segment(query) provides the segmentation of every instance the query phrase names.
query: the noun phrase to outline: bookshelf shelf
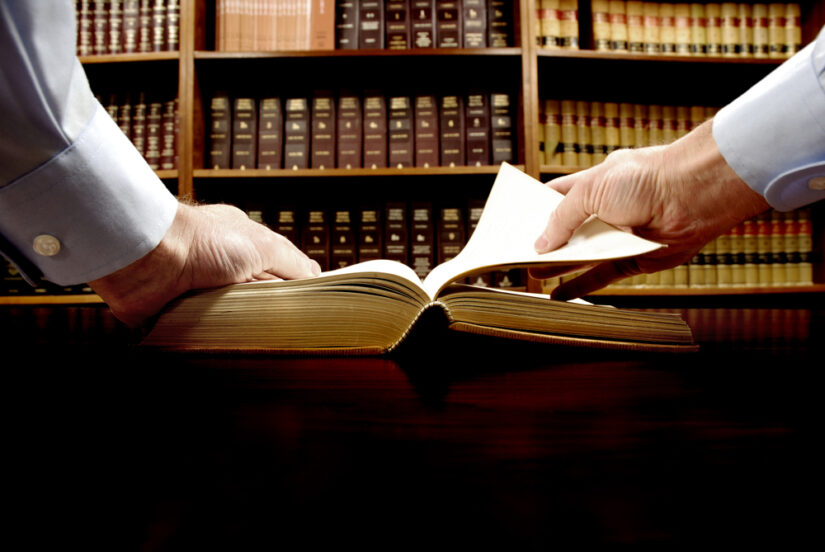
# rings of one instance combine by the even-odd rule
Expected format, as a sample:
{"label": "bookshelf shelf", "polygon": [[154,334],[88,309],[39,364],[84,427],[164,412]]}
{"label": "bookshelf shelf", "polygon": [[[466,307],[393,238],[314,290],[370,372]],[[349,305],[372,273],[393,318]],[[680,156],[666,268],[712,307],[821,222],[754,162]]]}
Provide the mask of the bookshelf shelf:
{"label": "bookshelf shelf", "polygon": [[[250,169],[246,170],[236,169],[195,169],[193,177],[201,179],[242,178],[311,177],[328,177],[332,178],[412,176],[445,175],[495,175],[500,167],[494,166],[484,166],[478,167],[462,166],[460,167],[403,168],[380,168],[372,169],[368,168],[348,169],[339,168],[333,169]],[[524,171],[524,166],[515,165]]]}
{"label": "bookshelf shelf", "polygon": [[178,61],[180,58],[180,53],[176,51],[172,52],[154,52],[126,54],[99,55],[83,56],[79,56],[80,61],[84,65],[113,64],[143,62],[161,62]]}
{"label": "bookshelf shelf", "polygon": [[23,306],[56,305],[89,304],[102,304],[103,302],[100,297],[94,294],[80,294],[78,295],[38,295],[0,296],[0,305],[12,306],[16,305]]}
{"label": "bookshelf shelf", "polygon": [[459,58],[470,57],[519,57],[523,54],[520,47],[503,48],[441,49],[436,48],[418,49],[388,50],[384,49],[364,50],[274,51],[224,52],[199,50],[194,52],[194,59],[200,60],[268,59],[273,58],[378,58],[389,57],[393,58],[430,57],[444,58],[455,57]]}
{"label": "bookshelf shelf", "polygon": [[825,293],[825,284],[816,284],[812,285],[773,287],[745,287],[691,288],[623,287],[611,287],[593,292],[592,296],[653,296],[672,297],[739,296],[754,295],[758,296],[773,295],[806,294],[818,294]]}

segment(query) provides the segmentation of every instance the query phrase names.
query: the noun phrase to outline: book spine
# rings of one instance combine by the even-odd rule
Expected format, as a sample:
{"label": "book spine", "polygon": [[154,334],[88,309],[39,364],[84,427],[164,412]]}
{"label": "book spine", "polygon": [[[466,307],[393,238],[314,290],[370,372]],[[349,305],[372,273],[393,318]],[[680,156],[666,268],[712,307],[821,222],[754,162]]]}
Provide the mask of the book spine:
{"label": "book spine", "polygon": [[335,49],[336,34],[336,21],[335,0],[312,0],[311,10],[308,49],[312,51],[323,51]]}
{"label": "book spine", "polygon": [[410,97],[404,96],[395,96],[389,98],[388,131],[388,146],[389,166],[397,168],[413,167],[415,163],[414,152],[414,134],[413,111]]}
{"label": "book spine", "polygon": [[370,260],[382,259],[384,251],[383,248],[383,239],[381,210],[373,206],[364,206],[359,210],[358,221],[358,230],[357,234],[358,238],[357,257],[358,262],[362,262]]}
{"label": "book spine", "polygon": [[559,46],[563,49],[578,49],[579,45],[578,18],[578,5],[577,0],[560,0],[559,5],[560,35],[561,41]]}
{"label": "book spine", "polygon": [[514,45],[513,30],[513,6],[511,0],[487,0],[488,10],[488,46],[494,48],[502,48]]}
{"label": "book spine", "polygon": [[663,55],[675,55],[676,51],[676,29],[675,22],[674,5],[670,3],[659,3],[659,10],[660,32],[660,50]]}
{"label": "book spine", "polygon": [[280,97],[266,97],[259,100],[258,145],[258,154],[257,167],[264,169],[278,169],[282,168],[283,144],[283,131],[284,117]]}
{"label": "book spine", "polygon": [[575,101],[569,100],[562,100],[560,103],[560,145],[562,166],[577,166],[578,160],[578,152],[577,144],[578,134],[576,122],[576,112]]}
{"label": "book spine", "polygon": [[538,46],[549,49],[557,49],[561,47],[562,39],[561,34],[560,9],[560,0],[540,0],[538,7],[537,21],[538,29],[537,35],[538,39]]}
{"label": "book spine", "polygon": [[410,0],[411,40],[411,44],[413,48],[434,48],[436,43],[435,32],[435,0]]}
{"label": "book spine", "polygon": [[290,206],[282,206],[276,211],[272,225],[272,229],[276,232],[287,238],[293,244],[300,244],[301,235],[298,226],[298,216],[295,208]]}
{"label": "book spine", "polygon": [[[231,118],[230,99],[226,93],[216,93],[210,101],[209,161],[209,167],[215,169],[225,169],[231,167]],[[145,115],[146,105],[143,110]]]}
{"label": "book spine", "polygon": [[514,163],[516,159],[515,144],[515,129],[510,95],[506,93],[492,93],[490,97],[491,115],[491,153],[493,165],[499,165],[503,162]]}
{"label": "book spine", "polygon": [[355,264],[357,257],[357,246],[353,224],[353,219],[352,212],[348,209],[339,209],[335,211],[331,231],[330,256],[330,268],[333,269],[343,268]]}
{"label": "book spine", "polygon": [[165,29],[166,33],[164,46],[166,51],[177,51],[180,46],[180,0],[165,0],[166,4],[166,16]]}
{"label": "book spine", "polygon": [[256,167],[257,115],[256,99],[249,97],[238,97],[233,99],[232,118],[232,169],[250,169]]}
{"label": "book spine", "polygon": [[160,169],[160,154],[161,146],[163,102],[156,98],[151,98],[148,102],[147,106],[146,125],[146,147],[144,156],[149,166],[154,170]]}
{"label": "book spine", "polygon": [[628,46],[626,12],[626,2],[623,0],[609,0],[608,6],[610,33],[610,50],[619,51],[628,51]]}
{"label": "book spine", "polygon": [[705,5],[706,31],[707,51],[707,55],[712,56],[722,56],[722,31],[720,3],[709,3]]}
{"label": "book spine", "polygon": [[386,0],[385,9],[385,15],[386,19],[385,26],[386,34],[385,43],[387,49],[410,49],[411,42],[410,0]]}
{"label": "book spine", "polygon": [[706,56],[708,52],[707,19],[706,12],[706,5],[694,2],[690,4],[690,21],[691,27],[690,54],[694,56]]}
{"label": "book spine", "polygon": [[561,134],[561,117],[560,104],[559,100],[548,99],[544,101],[545,122],[544,135],[545,164],[558,166],[562,165]]}
{"label": "book spine", "polygon": [[151,28],[152,38],[151,42],[152,46],[151,50],[155,52],[160,52],[166,50],[167,20],[167,16],[165,2],[164,0],[153,0],[151,8]]}
{"label": "book spine", "polygon": [[409,264],[409,231],[407,221],[407,207],[405,203],[397,202],[389,202],[385,205],[384,244],[384,258],[397,261],[405,264]]}
{"label": "book spine", "polygon": [[385,27],[384,4],[383,0],[362,0],[358,3],[359,9],[359,49],[384,49]]}
{"label": "book spine", "polygon": [[486,2],[489,0],[462,0],[463,30],[463,47],[468,48],[483,48],[487,46],[487,15]]}
{"label": "book spine", "polygon": [[310,258],[318,262],[322,271],[326,271],[330,269],[330,228],[327,218],[327,213],[321,209],[308,209],[305,214],[305,222],[302,226],[301,231],[301,242],[303,252]]}
{"label": "book spine", "polygon": [[138,52],[144,53],[152,51],[153,31],[152,0],[140,0],[138,23]]}
{"label": "book spine", "polygon": [[589,120],[592,148],[592,153],[591,160],[594,165],[603,161],[607,157],[604,106],[603,102],[597,101],[590,102]]}
{"label": "book spine", "polygon": [[141,155],[145,155],[146,143],[146,119],[147,113],[146,94],[144,91],[140,91],[134,95],[132,110],[132,122],[130,128],[130,139],[137,150]]}
{"label": "book spine", "polygon": [[381,92],[369,92],[364,96],[363,113],[363,159],[365,168],[385,168],[387,164],[387,113],[386,100]]}
{"label": "book spine", "polygon": [[628,43],[628,48],[630,52],[641,53],[645,52],[644,41],[644,11],[643,2],[639,0],[628,0],[626,4],[626,15]]}
{"label": "book spine", "polygon": [[415,145],[415,167],[435,167],[439,165],[439,135],[437,98],[433,95],[420,95],[415,97],[414,115],[415,127],[414,135]]}
{"label": "book spine", "polygon": [[461,0],[435,0],[436,14],[436,46],[439,48],[460,48],[464,46],[462,40],[463,34],[462,24],[463,20],[461,4]]}
{"label": "book spine", "polygon": [[752,12],[752,8],[750,4],[742,3],[738,3],[739,23],[739,52],[741,57],[754,57],[754,32]]}
{"label": "book spine", "polygon": [[322,169],[335,167],[336,149],[335,140],[336,132],[335,98],[331,92],[323,91],[318,91],[313,95],[311,111],[311,168]]}
{"label": "book spine", "polygon": [[410,219],[410,261],[411,267],[421,279],[425,278],[435,265],[435,231],[433,221],[433,208],[430,202],[414,202],[410,208],[411,214]]}
{"label": "book spine", "polygon": [[589,124],[590,122],[590,104],[586,101],[576,101],[576,135],[577,165],[581,167],[588,167],[592,165],[593,148],[591,128]]}
{"label": "book spine", "polygon": [[177,147],[178,113],[178,102],[176,98],[165,101],[163,105],[161,147],[159,162],[161,170],[172,170],[176,169],[178,165],[177,161],[178,153]]}
{"label": "book spine", "polygon": [[310,124],[311,115],[307,99],[303,97],[293,97],[286,100],[284,108],[284,167],[295,170],[308,168],[309,164],[311,131]]}
{"label": "book spine", "polygon": [[608,51],[612,49],[611,44],[611,27],[609,5],[609,0],[592,0],[591,4],[592,18],[592,28],[594,47],[595,51]]}
{"label": "book spine", "polygon": [[363,137],[361,99],[358,95],[348,92],[342,92],[339,96],[337,115],[338,119],[336,127],[337,135],[337,167],[349,169],[362,167],[362,141]]}
{"label": "book spine", "polygon": [[335,49],[346,50],[358,49],[359,45],[359,13],[358,2],[355,0],[336,0],[335,25]]}
{"label": "book spine", "polygon": [[140,5],[139,0],[125,0],[123,6],[123,20],[122,33],[123,53],[133,53],[138,52],[138,33],[139,25]]}
{"label": "book spine", "polygon": [[92,9],[93,5],[93,0],[77,0],[75,12],[77,31],[77,56],[91,56],[94,52],[93,38],[94,34],[94,25]]}
{"label": "book spine", "polygon": [[109,4],[108,0],[94,0],[90,8],[93,28],[92,37],[92,53],[95,55],[105,55],[108,51]]}
{"label": "book spine", "polygon": [[449,260],[457,256],[463,248],[466,242],[466,231],[463,213],[463,209],[458,207],[443,207],[439,209],[438,230],[437,263],[440,264]]}
{"label": "book spine", "polygon": [[123,18],[124,0],[109,0],[109,12],[108,33],[106,38],[107,46],[107,53],[112,54],[119,54],[123,52],[123,40],[122,36],[123,28]]}
{"label": "book spine", "polygon": [[490,123],[489,96],[485,93],[469,93],[465,102],[466,162],[470,166],[484,166],[490,164]]}
{"label": "book spine", "polygon": [[659,15],[659,3],[646,1],[642,3],[643,17],[643,51],[648,54],[656,55],[661,53],[661,40],[660,31],[661,23]]}
{"label": "book spine", "polygon": [[465,138],[463,98],[458,95],[441,96],[439,118],[440,145],[441,151],[440,155],[441,165],[447,167],[463,166],[465,162]]}

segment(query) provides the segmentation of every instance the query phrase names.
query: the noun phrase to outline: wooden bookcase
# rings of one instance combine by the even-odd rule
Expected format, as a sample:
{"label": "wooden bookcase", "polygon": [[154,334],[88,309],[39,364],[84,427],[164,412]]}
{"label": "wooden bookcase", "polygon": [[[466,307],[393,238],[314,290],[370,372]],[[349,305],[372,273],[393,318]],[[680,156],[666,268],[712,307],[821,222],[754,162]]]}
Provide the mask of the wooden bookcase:
{"label": "wooden bookcase", "polygon": [[[180,51],[82,57],[93,88],[115,83],[128,89],[144,85],[178,88],[178,169],[158,174],[178,196],[205,201],[229,201],[247,209],[280,201],[299,202],[325,198],[328,205],[374,199],[461,199],[485,197],[497,171],[496,166],[368,169],[242,170],[204,168],[209,94],[223,86],[253,94],[274,90],[357,89],[429,90],[435,93],[456,93],[471,89],[508,92],[516,101],[517,167],[543,181],[578,169],[544,164],[540,149],[539,119],[542,99],[548,96],[638,102],[701,102],[722,106],[781,63],[781,59],[740,59],[682,57],[593,51],[590,0],[578,1],[579,50],[549,50],[537,46],[535,18],[539,0],[513,0],[513,46],[507,48],[244,52],[215,52],[215,0],[180,0]],[[825,292],[824,206],[815,206],[815,285],[792,291],[806,293]],[[801,0],[803,45],[811,41],[825,22],[825,9],[819,0]],[[0,304],[87,302],[89,297],[0,297]],[[700,291],[660,290],[620,290],[620,295],[724,295],[725,290]],[[734,293],[781,293],[788,290],[766,288],[730,291]]]}

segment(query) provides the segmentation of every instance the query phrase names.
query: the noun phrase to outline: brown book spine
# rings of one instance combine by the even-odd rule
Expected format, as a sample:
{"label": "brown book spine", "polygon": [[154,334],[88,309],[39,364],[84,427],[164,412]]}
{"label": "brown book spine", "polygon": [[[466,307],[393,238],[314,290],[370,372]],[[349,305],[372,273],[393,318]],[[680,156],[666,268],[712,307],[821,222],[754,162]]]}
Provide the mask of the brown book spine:
{"label": "brown book spine", "polygon": [[176,98],[165,101],[163,105],[161,145],[160,158],[160,168],[164,170],[172,170],[177,168],[177,141],[178,119],[178,102]]}
{"label": "brown book spine", "polygon": [[92,51],[93,55],[104,55],[108,53],[108,40],[109,10],[110,4],[109,0],[94,0],[91,9],[93,30]]}
{"label": "brown book spine", "polygon": [[439,134],[437,98],[433,95],[420,95],[415,98],[414,116],[415,124],[414,138],[415,142],[415,167],[435,167],[439,165]]}
{"label": "brown book spine", "polygon": [[363,106],[363,162],[365,168],[385,168],[387,164],[387,113],[386,100],[382,92],[369,92],[365,94]]}
{"label": "brown book spine", "polygon": [[488,36],[487,27],[487,9],[486,5],[488,0],[462,0],[463,26],[463,47],[468,48],[483,48],[487,46],[487,40]]}
{"label": "brown book spine", "polygon": [[165,35],[164,49],[168,51],[178,51],[180,44],[180,0],[165,0],[166,4]]}
{"label": "brown book spine", "polygon": [[414,202],[410,208],[410,257],[411,267],[421,279],[425,278],[435,265],[435,231],[433,219],[433,208],[431,202]]}
{"label": "brown book spine", "polygon": [[154,0],[152,4],[151,26],[152,40],[152,51],[157,52],[164,51],[165,49],[167,30],[167,13],[165,4],[165,0]]}
{"label": "brown book spine", "polygon": [[384,49],[384,30],[385,26],[384,7],[384,0],[360,0],[359,4],[359,23],[358,27],[359,49]]}
{"label": "brown book spine", "polygon": [[466,229],[463,209],[459,207],[441,207],[438,223],[438,238],[437,263],[439,264],[447,261],[458,255],[463,248],[466,242]]}
{"label": "brown book spine", "polygon": [[327,213],[321,209],[309,209],[305,214],[305,221],[301,229],[301,237],[302,249],[305,254],[312,259],[318,262],[323,272],[330,269],[330,225],[328,224]]}
{"label": "brown book spine", "polygon": [[123,18],[122,35],[123,53],[133,53],[138,52],[138,32],[139,24],[140,4],[139,0],[125,0],[123,6]]}
{"label": "brown book spine", "polygon": [[130,94],[126,93],[118,104],[117,107],[117,113],[116,118],[118,125],[121,130],[127,137],[131,137],[132,109],[130,98]]}
{"label": "brown book spine", "polygon": [[312,121],[311,136],[311,167],[317,169],[334,168],[336,155],[335,138],[335,125],[336,121],[335,108],[335,99],[332,93],[327,91],[317,91],[313,96],[311,117]]}
{"label": "brown book spine", "polygon": [[256,99],[249,97],[239,97],[233,99],[232,118],[232,169],[250,169],[256,167],[257,125],[257,110]]}
{"label": "brown book spine", "polygon": [[152,4],[153,0],[140,0],[138,20],[138,52],[146,53],[152,51],[153,37],[153,29]]}
{"label": "brown book spine", "polygon": [[132,123],[130,127],[130,138],[137,151],[144,155],[146,147],[146,120],[147,112],[146,95],[144,91],[139,91],[134,98],[132,108]]}
{"label": "brown book spine", "polygon": [[163,102],[156,98],[151,98],[148,102],[147,106],[146,125],[146,147],[144,156],[150,167],[154,170],[160,169],[160,157],[162,133]]}
{"label": "brown book spine", "polygon": [[352,213],[349,209],[337,209],[334,213],[331,231],[330,251],[331,269],[343,268],[355,264],[357,256],[355,232]]}
{"label": "brown book spine", "polygon": [[459,48],[463,47],[463,31],[462,27],[463,17],[462,13],[461,0],[435,0],[436,14],[436,46],[439,48]]}
{"label": "brown book spine", "polygon": [[410,167],[414,165],[414,135],[413,110],[410,97],[406,96],[395,96],[389,98],[388,131],[388,146],[389,166],[396,168]]}
{"label": "brown book spine", "polygon": [[345,50],[358,49],[359,45],[358,30],[359,32],[359,10],[357,0],[337,0],[335,6],[335,49]]}
{"label": "brown book spine", "polygon": [[514,46],[513,31],[513,6],[511,0],[487,0],[488,10],[488,43],[489,47],[500,48]]}
{"label": "brown book spine", "polygon": [[362,119],[361,98],[356,94],[349,92],[342,92],[339,96],[339,101],[337,111],[337,167],[350,169],[362,167],[362,142],[363,138]]}
{"label": "brown book spine", "polygon": [[335,0],[312,0],[310,20],[310,35],[309,50],[318,51],[335,50],[335,19],[336,15],[335,8]]}
{"label": "brown book spine", "polygon": [[411,42],[413,48],[434,48],[436,43],[435,34],[435,0],[410,0]]}
{"label": "brown book spine", "polygon": [[385,29],[386,33],[385,44],[388,49],[410,49],[411,42],[410,0],[386,0],[385,9],[385,18],[386,16]]}
{"label": "brown book spine", "polygon": [[259,103],[258,140],[258,152],[257,167],[264,169],[280,169],[282,165],[283,145],[283,112],[280,97],[270,97],[262,98]]}
{"label": "brown book spine", "polygon": [[448,95],[442,97],[440,101],[439,124],[441,156],[441,165],[446,167],[463,166],[465,162],[465,138],[463,104],[463,97],[456,95]]}
{"label": "brown book spine", "polygon": [[490,128],[489,97],[487,93],[469,93],[465,102],[466,161],[468,166],[484,166],[490,164]]}
{"label": "brown book spine", "polygon": [[296,245],[300,243],[300,234],[298,226],[298,221],[297,212],[295,208],[291,206],[283,206],[277,209],[274,217],[274,221],[271,226],[274,231],[284,236],[291,242]]}
{"label": "brown book spine", "polygon": [[303,169],[308,168],[310,152],[310,110],[306,98],[300,97],[298,98],[288,98],[285,103],[284,128],[284,168],[293,169]]}
{"label": "brown book spine", "polygon": [[357,254],[357,261],[361,262],[383,258],[383,247],[381,215],[381,210],[374,206],[364,206],[358,210],[358,220],[357,237],[358,241]]}
{"label": "brown book spine", "polygon": [[92,9],[93,0],[78,0],[76,4],[77,43],[77,56],[91,56],[94,52],[93,38],[94,34],[94,25]]}
{"label": "brown book spine", "polygon": [[409,232],[407,218],[407,205],[402,202],[388,202],[385,207],[384,228],[384,258],[397,261],[405,264],[409,264]]}
{"label": "brown book spine", "polygon": [[209,168],[216,169],[231,168],[231,117],[230,100],[226,92],[218,92],[210,99],[210,120],[209,143]]}

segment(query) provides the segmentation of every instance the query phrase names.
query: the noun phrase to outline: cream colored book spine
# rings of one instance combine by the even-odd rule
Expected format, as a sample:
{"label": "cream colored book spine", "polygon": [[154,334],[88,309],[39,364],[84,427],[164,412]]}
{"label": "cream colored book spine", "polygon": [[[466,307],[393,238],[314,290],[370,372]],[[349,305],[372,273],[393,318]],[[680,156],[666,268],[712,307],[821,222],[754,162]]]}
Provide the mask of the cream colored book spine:
{"label": "cream colored book spine", "polygon": [[626,6],[627,35],[628,41],[628,51],[642,54],[645,50],[644,43],[644,13],[643,2],[640,0],[628,0]]}
{"label": "cream colored book spine", "polygon": [[620,148],[621,146],[621,134],[620,129],[619,106],[617,102],[605,102],[604,106],[605,120],[605,143],[606,153],[608,154]]}
{"label": "cream colored book spine", "polygon": [[611,45],[611,50],[618,51],[628,51],[627,23],[626,12],[626,2],[623,0],[609,0],[609,10]]}
{"label": "cream colored book spine", "polygon": [[600,101],[590,102],[590,115],[589,122],[591,139],[593,148],[592,155],[592,162],[594,165],[603,161],[607,155],[605,128],[605,121],[604,104]]}
{"label": "cream colored book spine", "polygon": [[609,7],[609,0],[593,0],[591,4],[594,47],[595,51],[607,51],[611,50],[611,29]]}
{"label": "cream colored book spine", "polygon": [[593,147],[592,143],[590,123],[590,109],[589,102],[585,101],[577,101],[576,103],[577,163],[578,167],[589,167],[593,165],[592,154]]}
{"label": "cream colored book spine", "polygon": [[706,26],[707,56],[722,56],[722,34],[721,11],[721,7],[719,3],[709,3],[705,5]]}
{"label": "cream colored book spine", "polygon": [[722,51],[722,57],[739,57],[739,31],[738,8],[736,3],[725,2],[720,5],[721,13]]}
{"label": "cream colored book spine", "polygon": [[576,167],[578,163],[578,156],[576,144],[578,138],[576,120],[576,102],[572,100],[561,100],[561,138],[562,166]]}
{"label": "cream colored book spine", "polygon": [[777,3],[771,3],[768,8],[769,10],[768,17],[770,58],[785,58],[787,54],[786,25],[785,21],[786,9],[785,4]]}
{"label": "cream colored book spine", "polygon": [[559,6],[560,0],[540,0],[539,16],[540,34],[539,45],[544,48],[551,49],[556,49],[560,48],[561,38],[561,30]]}
{"label": "cream colored book spine", "polygon": [[758,261],[757,234],[757,223],[755,217],[742,222],[743,248],[744,280],[744,285],[748,287],[757,287],[759,284]]}
{"label": "cream colored book spine", "polygon": [[657,104],[648,105],[648,139],[650,145],[660,145],[664,143],[663,134],[662,105]]}
{"label": "cream colored book spine", "polygon": [[562,158],[560,149],[561,135],[561,122],[560,101],[550,99],[544,101],[544,108],[546,116],[546,123],[544,136],[545,158],[545,163],[549,165],[562,166]]}
{"label": "cream colored book spine", "polygon": [[752,14],[752,8],[751,4],[745,3],[738,4],[739,20],[739,32],[740,56],[745,57],[754,57],[754,24]]}
{"label": "cream colored book spine", "polygon": [[577,0],[560,0],[559,7],[560,35],[561,42],[559,46],[563,49],[579,49],[578,16],[578,7]]}
{"label": "cream colored book spine", "polygon": [[689,3],[676,3],[674,7],[675,39],[676,45],[676,54],[684,56],[690,55],[691,51],[691,15]]}
{"label": "cream colored book spine", "polygon": [[770,33],[769,28],[768,5],[761,2],[761,4],[754,4],[752,9],[753,23],[753,39],[754,49],[753,53],[755,58],[768,58],[770,55]]}
{"label": "cream colored book spine", "polygon": [[648,105],[638,103],[633,106],[634,143],[635,147],[645,147],[650,145],[650,141]]}
{"label": "cream colored book spine", "polygon": [[695,2],[690,4],[690,10],[691,20],[690,18],[691,30],[690,53],[695,56],[706,56],[708,52],[707,19],[705,5],[701,3]]}
{"label": "cream colored book spine", "polygon": [[643,34],[644,52],[648,54],[656,55],[662,52],[660,30],[661,24],[659,16],[659,3],[647,1],[643,3]]}
{"label": "cream colored book spine", "polygon": [[659,3],[659,10],[660,32],[660,50],[663,55],[674,55],[676,52],[676,34],[674,4],[669,3]]}
{"label": "cream colored book spine", "polygon": [[796,210],[798,243],[797,247],[799,252],[799,283],[802,285],[809,285],[813,283],[813,240],[812,225],[810,215],[810,209],[806,207]]}
{"label": "cream colored book spine", "polygon": [[785,29],[786,33],[786,56],[789,57],[795,54],[802,48],[801,23],[801,8],[799,3],[789,3],[786,7]]}

